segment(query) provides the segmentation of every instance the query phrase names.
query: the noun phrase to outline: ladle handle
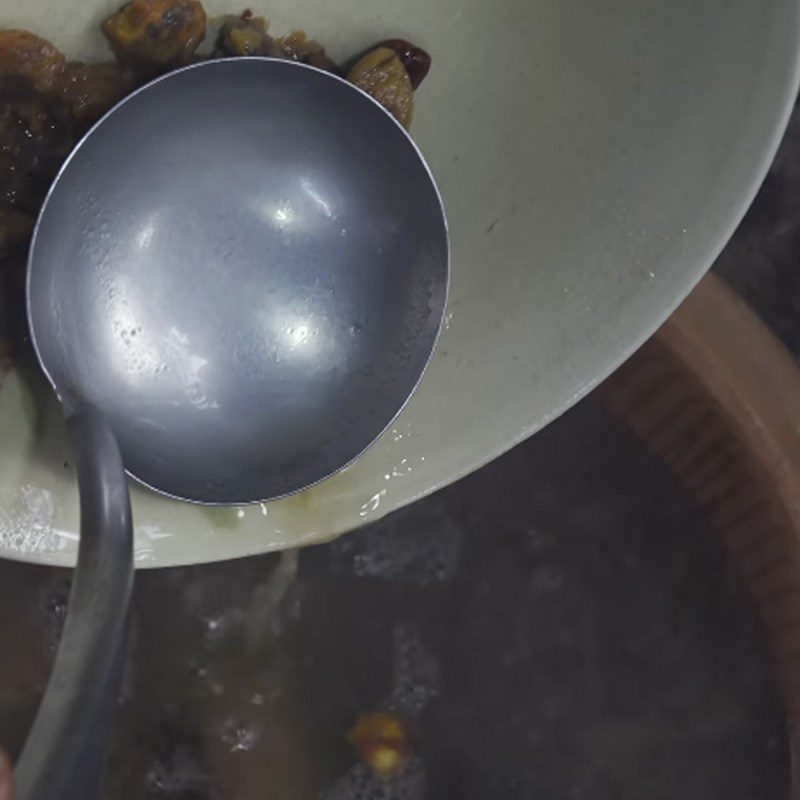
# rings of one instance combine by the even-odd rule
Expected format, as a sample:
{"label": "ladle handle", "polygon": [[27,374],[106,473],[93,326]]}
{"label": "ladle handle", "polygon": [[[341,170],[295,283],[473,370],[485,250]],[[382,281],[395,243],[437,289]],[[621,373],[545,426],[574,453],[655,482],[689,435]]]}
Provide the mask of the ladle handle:
{"label": "ladle handle", "polygon": [[51,676],[35,720],[16,767],[17,800],[93,800],[97,797],[107,755],[110,730],[120,691],[130,598],[133,582],[132,523],[127,483],[116,438],[100,412],[92,406],[81,406],[66,418],[75,450],[80,498],[80,538],[77,566],[73,576],[66,621]]}

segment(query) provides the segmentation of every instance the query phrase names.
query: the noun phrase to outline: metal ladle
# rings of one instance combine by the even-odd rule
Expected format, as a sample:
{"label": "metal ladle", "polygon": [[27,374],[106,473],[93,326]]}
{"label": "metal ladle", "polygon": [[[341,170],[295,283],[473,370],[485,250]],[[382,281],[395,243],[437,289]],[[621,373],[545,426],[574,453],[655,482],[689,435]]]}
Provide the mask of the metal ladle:
{"label": "metal ladle", "polygon": [[20,800],[79,800],[97,795],[119,685],[133,571],[131,515],[125,473],[165,495],[202,503],[240,504],[272,499],[315,484],[353,460],[384,431],[412,394],[432,353],[442,319],[448,281],[448,237],[442,202],[428,167],[406,132],[377,102],[342,79],[305,65],[259,58],[207,61],[164,76],[127,97],[89,132],[64,164],[46,199],[34,233],[28,268],[28,317],[37,355],[64,408],[75,451],[80,493],[81,536],[66,625],[49,685],[16,770]]}

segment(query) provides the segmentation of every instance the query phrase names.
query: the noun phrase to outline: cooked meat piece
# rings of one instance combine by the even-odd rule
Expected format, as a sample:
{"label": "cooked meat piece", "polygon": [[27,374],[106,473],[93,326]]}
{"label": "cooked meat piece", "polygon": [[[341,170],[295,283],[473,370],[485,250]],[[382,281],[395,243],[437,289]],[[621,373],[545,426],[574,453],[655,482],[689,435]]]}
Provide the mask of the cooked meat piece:
{"label": "cooked meat piece", "polygon": [[290,60],[299,61],[334,73],[338,71],[337,65],[327,55],[323,47],[316,41],[307,37],[305,31],[297,30],[284,37],[279,37],[275,42],[275,56]]}
{"label": "cooked meat piece", "polygon": [[0,30],[0,77],[19,75],[29,79],[36,89],[41,92],[56,91],[65,71],[65,60],[63,54],[49,42],[27,31],[9,29],[11,30]]}
{"label": "cooked meat piece", "polygon": [[269,24],[264,17],[256,16],[250,11],[245,11],[239,16],[227,17],[220,28],[214,52],[214,56],[266,56],[303,62],[335,73],[338,67],[326,54],[324,48],[316,41],[308,38],[304,31],[295,31],[286,36],[273,39],[268,32]]}
{"label": "cooked meat piece", "polygon": [[73,142],[72,122],[65,104],[58,95],[46,96],[38,93],[30,80],[19,75],[9,75],[0,79],[0,202],[31,214],[36,214],[48,188],[60,165],[69,152]]}
{"label": "cooked meat piece", "polygon": [[402,772],[407,763],[411,749],[408,732],[403,721],[395,714],[380,712],[360,713],[353,727],[348,733],[348,739],[363,760],[377,776],[389,778]]}
{"label": "cooked meat piece", "polygon": [[389,39],[377,44],[376,47],[387,47],[396,53],[407,70],[413,89],[416,90],[428,74],[431,64],[431,57],[426,51],[402,39]]}
{"label": "cooked meat piece", "polygon": [[123,69],[116,63],[91,63],[75,62],[67,65],[66,77],[64,82],[63,95],[73,117],[81,127],[86,128],[94,122],[134,88],[135,82],[131,72]]}
{"label": "cooked meat piece", "polygon": [[145,73],[153,73],[171,68],[188,62],[205,35],[206,15],[199,0],[132,0],[116,13],[102,22],[101,27],[113,50],[122,65],[133,67]]}
{"label": "cooked meat piece", "polygon": [[347,79],[370,94],[397,118],[405,128],[409,129],[413,115],[413,92],[409,75],[399,57],[392,49],[385,47],[377,47],[358,60],[348,74]]}
{"label": "cooked meat piece", "polygon": [[264,17],[255,15],[250,11],[246,11],[239,15],[232,15],[225,17],[218,34],[214,52],[214,56],[272,56],[274,52],[274,41],[268,33],[268,23]]}

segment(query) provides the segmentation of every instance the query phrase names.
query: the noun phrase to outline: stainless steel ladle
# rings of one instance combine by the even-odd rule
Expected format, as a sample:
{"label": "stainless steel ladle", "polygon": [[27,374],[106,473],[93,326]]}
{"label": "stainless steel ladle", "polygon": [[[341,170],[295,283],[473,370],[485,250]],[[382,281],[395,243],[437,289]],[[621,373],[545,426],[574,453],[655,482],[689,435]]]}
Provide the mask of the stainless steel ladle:
{"label": "stainless steel ladle", "polygon": [[64,408],[74,445],[80,489],[81,538],[67,621],[50,683],[16,771],[20,800],[74,800],[96,796],[119,687],[132,575],[132,524],[125,473],[163,494],[194,502],[236,504],[273,499],[319,482],[353,460],[385,430],[413,392],[432,353],[442,319],[448,281],[448,236],[441,198],[422,156],[401,126],[369,96],[336,76],[292,62],[250,58],[202,62],[162,77],[127,97],[89,132],[64,164],[43,206],[31,247],[27,285],[29,323],[38,357]]}

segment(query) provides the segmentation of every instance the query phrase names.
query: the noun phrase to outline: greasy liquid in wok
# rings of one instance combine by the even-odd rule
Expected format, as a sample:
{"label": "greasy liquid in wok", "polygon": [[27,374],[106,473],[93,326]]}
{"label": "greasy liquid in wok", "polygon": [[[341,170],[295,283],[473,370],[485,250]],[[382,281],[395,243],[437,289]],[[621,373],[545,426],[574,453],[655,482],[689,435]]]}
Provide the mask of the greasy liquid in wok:
{"label": "greasy liquid in wok", "polygon": [[[471,477],[331,544],[282,554],[173,569],[142,571],[137,578],[127,672],[103,800],[636,800],[786,800],[789,769],[785,715],[755,606],[722,541],[665,467],[593,400],[588,400],[526,443]],[[67,600],[67,571],[0,561],[0,742],[16,755],[37,705],[59,637]],[[369,770],[354,742],[356,723],[377,711],[398,714],[408,728],[410,751],[402,773],[384,778]]]}

